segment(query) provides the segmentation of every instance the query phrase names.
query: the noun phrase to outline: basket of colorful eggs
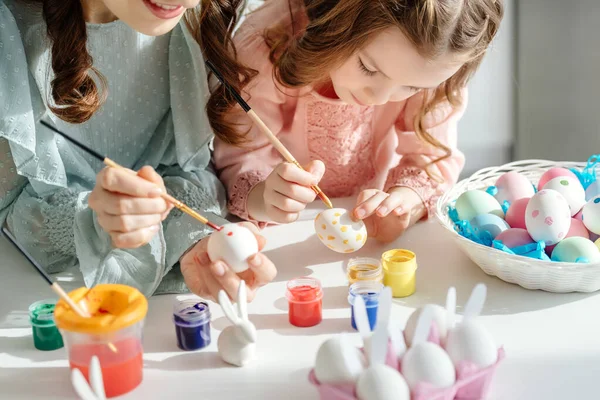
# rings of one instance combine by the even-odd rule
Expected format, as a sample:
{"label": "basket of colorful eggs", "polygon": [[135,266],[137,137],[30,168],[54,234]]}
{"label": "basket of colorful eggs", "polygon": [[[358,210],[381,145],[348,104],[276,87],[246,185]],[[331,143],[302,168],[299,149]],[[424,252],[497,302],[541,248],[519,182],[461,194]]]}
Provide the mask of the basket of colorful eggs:
{"label": "basket of colorful eggs", "polygon": [[593,292],[600,289],[600,182],[596,180],[596,171],[600,156],[593,156],[586,162],[557,162],[542,160],[528,160],[513,162],[502,166],[486,168],[461,181],[441,196],[437,204],[437,217],[443,226],[449,230],[460,247],[485,273],[529,289],[538,289],[553,292]]}

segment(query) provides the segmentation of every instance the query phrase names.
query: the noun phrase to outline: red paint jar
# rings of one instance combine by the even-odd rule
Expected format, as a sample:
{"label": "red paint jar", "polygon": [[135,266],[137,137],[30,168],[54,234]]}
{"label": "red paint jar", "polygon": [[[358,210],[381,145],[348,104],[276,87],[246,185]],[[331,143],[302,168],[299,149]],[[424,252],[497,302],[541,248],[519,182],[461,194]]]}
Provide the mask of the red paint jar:
{"label": "red paint jar", "polygon": [[288,281],[287,286],[286,296],[288,300],[289,308],[289,322],[293,325],[299,327],[309,327],[317,325],[322,321],[322,301],[323,293],[320,281],[314,278],[306,277],[300,277]]}

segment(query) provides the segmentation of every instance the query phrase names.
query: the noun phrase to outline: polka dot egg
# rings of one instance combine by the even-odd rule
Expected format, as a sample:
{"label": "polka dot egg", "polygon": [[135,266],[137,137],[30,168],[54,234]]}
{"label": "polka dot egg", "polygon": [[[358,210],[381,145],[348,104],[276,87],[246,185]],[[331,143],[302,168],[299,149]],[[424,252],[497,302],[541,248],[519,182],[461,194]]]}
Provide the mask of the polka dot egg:
{"label": "polka dot egg", "polygon": [[361,221],[352,221],[349,211],[339,208],[335,208],[322,211],[315,219],[315,230],[320,241],[330,249],[339,253],[351,253],[360,249],[365,243],[367,239],[367,232],[365,224]]}
{"label": "polka dot egg", "polygon": [[528,203],[526,208],[525,221],[527,230],[531,237],[536,241],[543,241],[547,245],[553,245],[565,238],[570,228],[571,220],[571,213],[567,200],[557,191],[550,189],[544,189],[535,194]]}

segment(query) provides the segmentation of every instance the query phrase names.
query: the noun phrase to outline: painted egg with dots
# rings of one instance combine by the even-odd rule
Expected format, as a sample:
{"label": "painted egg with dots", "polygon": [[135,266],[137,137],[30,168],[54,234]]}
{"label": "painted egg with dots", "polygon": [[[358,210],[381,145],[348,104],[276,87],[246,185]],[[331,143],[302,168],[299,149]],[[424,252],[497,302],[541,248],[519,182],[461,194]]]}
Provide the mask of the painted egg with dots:
{"label": "painted egg with dots", "polygon": [[525,216],[526,208],[531,198],[521,198],[512,203],[507,210],[505,219],[511,228],[517,228],[526,229]]}
{"label": "painted egg with dots", "polygon": [[525,220],[528,233],[536,242],[543,241],[547,246],[555,244],[564,239],[570,227],[571,221],[571,212],[567,200],[557,191],[550,189],[544,189],[535,194],[530,200],[526,208]]}
{"label": "painted egg with dots", "polygon": [[567,200],[572,216],[576,215],[581,209],[586,202],[585,197],[585,191],[579,180],[579,179],[566,176],[550,179],[544,186],[543,189],[550,189],[558,191]]}
{"label": "painted egg with dots", "polygon": [[350,216],[350,211],[339,208],[332,208],[324,211],[318,214],[314,221],[314,225],[316,233],[321,242],[330,249],[339,253],[352,253],[362,248],[367,239],[367,230],[363,221],[353,221]]}
{"label": "painted egg with dots", "polygon": [[512,204],[515,201],[522,198],[531,198],[535,193],[532,183],[523,175],[515,171],[511,171],[504,174],[498,178],[495,185],[497,189],[497,192],[494,197],[495,197],[501,205],[506,201]]}
{"label": "painted egg with dots", "polygon": [[571,171],[565,168],[558,167],[554,167],[547,170],[540,178],[538,182],[538,190],[542,190],[548,181],[558,177],[570,177],[576,179],[578,179],[576,175]]}
{"label": "painted egg with dots", "polygon": [[211,234],[208,241],[207,250],[209,257],[213,262],[219,260],[225,262],[235,273],[239,273],[248,269],[247,259],[252,256],[258,253],[258,243],[256,237],[253,232],[243,226],[236,224],[226,224],[218,231]]}
{"label": "painted egg with dots", "polygon": [[584,205],[582,211],[582,220],[586,228],[591,232],[596,234],[600,234],[600,195],[593,198]]}
{"label": "painted egg with dots", "polygon": [[584,263],[594,263],[600,261],[600,251],[596,245],[591,240],[581,237],[571,237],[565,239],[558,243],[552,252],[551,259],[557,262]]}

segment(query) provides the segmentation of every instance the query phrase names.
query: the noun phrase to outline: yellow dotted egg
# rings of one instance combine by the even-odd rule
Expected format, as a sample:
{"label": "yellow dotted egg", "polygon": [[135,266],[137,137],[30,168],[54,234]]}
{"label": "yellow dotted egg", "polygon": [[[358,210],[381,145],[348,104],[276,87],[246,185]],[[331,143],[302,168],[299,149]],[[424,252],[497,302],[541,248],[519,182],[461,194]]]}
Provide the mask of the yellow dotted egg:
{"label": "yellow dotted egg", "polygon": [[341,232],[346,232],[348,230],[348,226],[343,226],[339,229],[341,229]]}

